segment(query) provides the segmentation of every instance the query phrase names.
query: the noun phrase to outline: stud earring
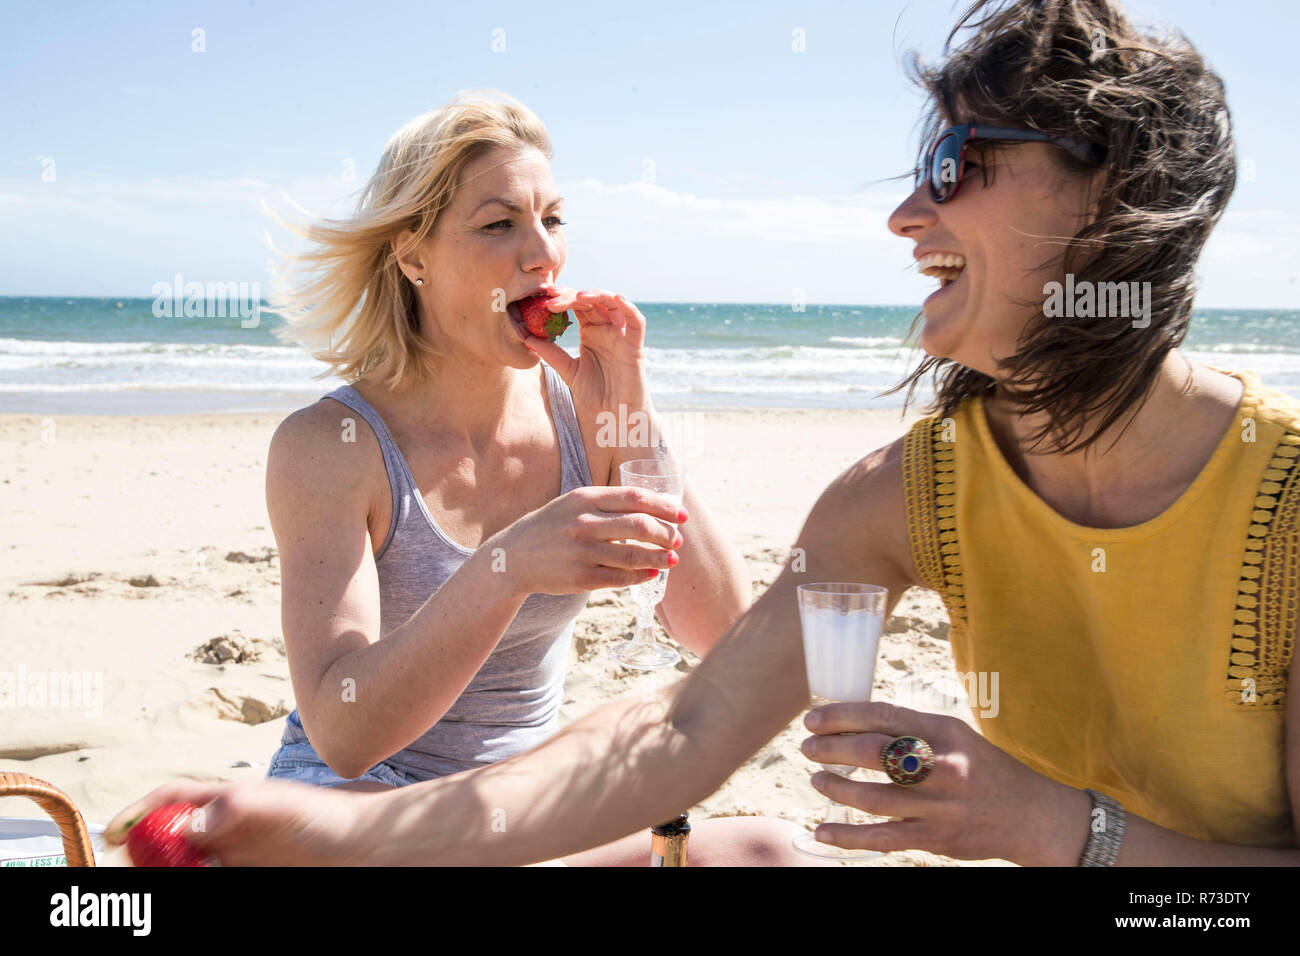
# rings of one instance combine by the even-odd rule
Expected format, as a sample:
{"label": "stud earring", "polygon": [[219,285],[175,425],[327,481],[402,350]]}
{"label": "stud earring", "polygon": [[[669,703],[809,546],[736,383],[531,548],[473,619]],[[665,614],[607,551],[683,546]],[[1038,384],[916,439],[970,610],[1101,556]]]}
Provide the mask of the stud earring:
{"label": "stud earring", "polygon": [[418,276],[414,283],[418,286],[424,286],[424,279]]}

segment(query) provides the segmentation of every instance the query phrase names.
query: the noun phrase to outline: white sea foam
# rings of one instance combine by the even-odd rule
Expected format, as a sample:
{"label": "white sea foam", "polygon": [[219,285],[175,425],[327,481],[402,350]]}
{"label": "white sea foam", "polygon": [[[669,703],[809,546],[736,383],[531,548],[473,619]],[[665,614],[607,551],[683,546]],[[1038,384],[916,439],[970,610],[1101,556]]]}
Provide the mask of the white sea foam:
{"label": "white sea foam", "polygon": [[304,354],[302,349],[292,346],[267,346],[213,343],[165,343],[142,341],[114,342],[60,341],[0,338],[0,355],[65,356],[157,355],[166,356],[209,355],[236,358],[263,357],[271,358]]}
{"label": "white sea foam", "polygon": [[882,348],[897,349],[903,347],[903,340],[890,336],[869,337],[847,336],[831,336],[828,340],[835,343],[851,345],[868,348]]}
{"label": "white sea foam", "polygon": [[[916,348],[904,346],[902,337],[911,319],[910,310],[842,307],[795,315],[777,307],[674,304],[649,307],[646,314],[658,332],[651,338],[662,345],[646,348],[647,373],[653,395],[666,405],[689,406],[901,407],[904,393],[879,394],[901,381],[920,359]],[[299,346],[280,343],[267,329],[238,334],[168,322],[159,324],[140,302],[122,313],[96,302],[0,300],[0,394],[85,393],[176,391],[242,394],[270,390],[317,396],[340,384],[336,376],[314,377],[329,370]],[[1189,359],[1223,368],[1253,370],[1269,387],[1300,393],[1300,334],[1291,334],[1295,314],[1215,314],[1198,317],[1209,337],[1197,348],[1184,350]],[[578,353],[577,335],[560,342],[571,355]],[[931,398],[924,382],[914,398],[921,406]],[[216,341],[175,341],[208,337]]]}

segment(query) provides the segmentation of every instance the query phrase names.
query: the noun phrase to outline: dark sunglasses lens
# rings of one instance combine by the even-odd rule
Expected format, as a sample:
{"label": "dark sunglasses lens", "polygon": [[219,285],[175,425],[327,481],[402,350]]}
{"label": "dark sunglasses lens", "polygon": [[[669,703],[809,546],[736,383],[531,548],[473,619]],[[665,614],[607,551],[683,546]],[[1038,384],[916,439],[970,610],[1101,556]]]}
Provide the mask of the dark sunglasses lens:
{"label": "dark sunglasses lens", "polygon": [[946,200],[955,190],[960,177],[960,149],[957,136],[951,133],[943,136],[937,143],[930,162],[929,177],[932,194],[936,201]]}

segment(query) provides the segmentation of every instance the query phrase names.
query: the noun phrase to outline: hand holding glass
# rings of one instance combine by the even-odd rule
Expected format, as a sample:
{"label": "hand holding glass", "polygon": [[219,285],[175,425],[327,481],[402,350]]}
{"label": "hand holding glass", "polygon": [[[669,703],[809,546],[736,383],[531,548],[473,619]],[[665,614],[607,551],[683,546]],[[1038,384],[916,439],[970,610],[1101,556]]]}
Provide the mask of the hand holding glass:
{"label": "hand holding glass", "polygon": [[[807,679],[814,707],[838,701],[870,701],[879,639],[884,623],[888,594],[886,588],[860,583],[823,582],[797,586],[797,591]],[[810,855],[831,859],[852,860],[868,859],[880,855],[877,851],[849,850],[818,842],[813,833],[803,833],[793,840],[795,848]],[[849,808],[831,801],[824,822],[853,824]],[[856,768],[850,766],[822,765],[827,772],[850,778]]]}

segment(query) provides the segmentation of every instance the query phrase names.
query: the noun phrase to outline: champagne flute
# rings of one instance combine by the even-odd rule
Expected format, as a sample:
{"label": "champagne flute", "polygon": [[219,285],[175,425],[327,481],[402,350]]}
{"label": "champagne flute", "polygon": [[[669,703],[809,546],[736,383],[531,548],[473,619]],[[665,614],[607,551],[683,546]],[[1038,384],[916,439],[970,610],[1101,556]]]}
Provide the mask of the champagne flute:
{"label": "champagne flute", "polygon": [[[823,582],[797,586],[797,592],[807,679],[814,707],[834,702],[870,700],[880,634],[883,628],[888,596],[887,588],[861,583]],[[817,841],[812,831],[795,836],[793,844],[797,850],[816,857],[840,860],[863,860],[881,855],[878,851],[845,849]],[[824,822],[853,824],[850,808],[830,800]],[[849,778],[857,768],[852,766],[822,764],[825,771]]]}
{"label": "champagne flute", "polygon": [[[675,649],[657,640],[654,610],[665,594],[668,571],[660,568],[657,577],[630,587],[637,609],[637,622],[634,635],[629,641],[610,649],[609,655],[612,660],[628,668],[644,670],[656,670],[674,666],[681,658]],[[620,485],[646,488],[665,496],[680,506],[685,486],[685,467],[656,459],[641,459],[620,464]]]}

